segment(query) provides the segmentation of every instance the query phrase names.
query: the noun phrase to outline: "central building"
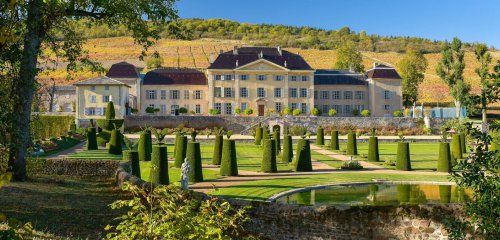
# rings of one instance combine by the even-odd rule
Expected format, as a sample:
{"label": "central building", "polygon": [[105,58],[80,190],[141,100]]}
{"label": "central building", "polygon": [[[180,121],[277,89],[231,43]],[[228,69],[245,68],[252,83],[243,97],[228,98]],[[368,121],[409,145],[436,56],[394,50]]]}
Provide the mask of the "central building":
{"label": "central building", "polygon": [[303,113],[308,113],[314,105],[314,71],[306,61],[299,55],[283,50],[279,47],[235,47],[234,50],[220,53],[216,58],[212,55],[210,59],[210,65],[207,70],[208,86],[208,101],[209,107],[217,110],[222,114],[233,114],[237,108],[243,112],[247,109],[252,109],[256,115],[262,116],[268,113],[280,113],[286,106],[292,109],[298,109]]}

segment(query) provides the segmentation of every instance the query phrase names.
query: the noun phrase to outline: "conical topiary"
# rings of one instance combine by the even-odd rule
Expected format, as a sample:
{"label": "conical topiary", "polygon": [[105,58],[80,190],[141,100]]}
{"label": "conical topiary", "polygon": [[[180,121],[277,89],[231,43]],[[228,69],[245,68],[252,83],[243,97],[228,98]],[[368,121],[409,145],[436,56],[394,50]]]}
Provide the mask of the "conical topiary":
{"label": "conical topiary", "polygon": [[263,128],[259,126],[255,130],[255,145],[261,145],[262,138],[263,134]]}
{"label": "conical topiary", "polygon": [[110,154],[117,155],[121,155],[122,153],[122,140],[120,131],[116,129],[115,129],[111,131],[111,137],[110,139],[108,153]]}
{"label": "conical topiary", "polygon": [[288,135],[284,135],[283,142],[282,161],[280,161],[284,163],[288,163],[292,162],[293,158],[293,147],[292,136]]}
{"label": "conical topiary", "polygon": [[407,171],[411,171],[411,165],[410,154],[409,143],[407,142],[398,142],[397,156],[396,163],[396,169],[399,170]]}
{"label": "conical topiary", "polygon": [[114,105],[112,101],[109,101],[107,105],[105,116],[106,121],[107,120],[111,120],[115,119],[115,110]]}
{"label": "conical topiary", "polygon": [[340,149],[339,142],[339,132],[336,130],[332,130],[331,132],[331,136],[330,149],[333,150],[338,150]]}
{"label": "conical topiary", "polygon": [[378,138],[374,136],[372,136],[369,138],[368,155],[367,160],[370,161],[374,162],[378,162],[380,160],[379,157],[379,153]]}
{"label": "conical topiary", "polygon": [[150,182],[156,184],[162,184],[166,185],[169,184],[168,162],[167,149],[167,145],[153,145],[152,149],[151,160],[150,178]]}
{"label": "conical topiary", "polygon": [[193,142],[191,141],[187,143],[186,158],[187,158],[190,164],[191,168],[191,170],[189,174],[189,181],[193,183],[200,182],[204,181],[203,180],[202,163],[201,156],[200,143],[198,142]]}
{"label": "conical topiary", "polygon": [[238,169],[236,156],[236,152],[235,141],[231,139],[224,139],[223,142],[222,158],[220,170],[220,174],[223,176],[237,176],[238,174]]}
{"label": "conical topiary", "polygon": [[275,146],[274,150],[275,148],[276,155],[279,155],[279,153],[281,150],[281,149],[280,132],[278,131],[274,131],[273,134],[273,138],[275,141],[274,140]]}
{"label": "conical topiary", "polygon": [[293,163],[294,168],[292,169],[295,171],[312,171],[312,166],[310,148],[310,143],[308,139],[300,139],[297,144],[297,148],[294,162]]}
{"label": "conical topiary", "polygon": [[262,139],[265,140],[263,139],[268,139],[270,138],[270,134],[268,129],[266,128],[263,129]]}
{"label": "conical topiary", "polygon": [[277,172],[276,154],[275,145],[275,140],[273,139],[264,139],[263,146],[263,157],[261,165],[261,170],[262,172],[273,173]]}
{"label": "conical topiary", "polygon": [[87,150],[97,150],[98,148],[96,132],[96,128],[92,127],[91,127],[87,129]]}
{"label": "conical topiary", "polygon": [[466,143],[466,137],[465,133],[461,133],[459,134],[460,138],[460,142],[462,153],[466,153],[467,152]]}
{"label": "conical topiary", "polygon": [[178,146],[178,142],[180,141],[182,134],[180,132],[176,132],[175,136],[174,145],[173,157],[175,158],[176,152],[177,151],[176,148]]}
{"label": "conical topiary", "polygon": [[151,159],[152,145],[151,133],[149,130],[145,130],[141,132],[138,143],[138,148],[139,160],[142,161],[150,161]]}
{"label": "conical topiary", "polygon": [[220,165],[221,163],[222,156],[222,152],[223,136],[221,135],[215,135],[214,148],[213,156],[212,160],[212,164],[215,165]]}
{"label": "conical topiary", "polygon": [[187,136],[185,136],[181,135],[177,144],[178,144],[175,148],[175,156],[174,167],[179,168],[181,168],[183,162],[186,157],[187,143]]}
{"label": "conical topiary", "polygon": [[453,135],[451,144],[452,158],[452,166],[456,165],[457,159],[462,159],[462,152],[460,140],[460,136],[458,134],[454,134],[456,135]]}
{"label": "conical topiary", "polygon": [[319,126],[317,129],[316,140],[316,145],[320,145],[320,146],[324,145],[324,131],[323,127]]}
{"label": "conical topiary", "polygon": [[346,154],[349,155],[358,155],[357,149],[356,134],[353,132],[349,132],[347,136],[347,145]]}
{"label": "conical topiary", "polygon": [[137,151],[131,150],[125,150],[127,151],[123,151],[123,160],[130,163],[132,174],[133,175],[139,178],[141,178],[140,166],[139,159],[139,155]]}
{"label": "conical topiary", "polygon": [[439,153],[437,167],[437,171],[440,172],[450,172],[451,170],[451,163],[450,144],[447,142],[440,142],[439,145]]}

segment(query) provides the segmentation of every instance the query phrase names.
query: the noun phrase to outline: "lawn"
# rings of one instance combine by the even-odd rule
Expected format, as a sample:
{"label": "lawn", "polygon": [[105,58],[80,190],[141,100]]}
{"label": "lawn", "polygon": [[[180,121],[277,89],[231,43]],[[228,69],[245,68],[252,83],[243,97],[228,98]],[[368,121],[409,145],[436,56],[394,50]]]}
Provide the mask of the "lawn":
{"label": "lawn", "polygon": [[330,166],[335,168],[339,168],[342,166],[343,162],[344,161],[338,160],[330,156],[325,155],[312,150],[311,153],[311,157],[312,159],[317,161],[322,162]]}
{"label": "lawn", "polygon": [[101,160],[122,160],[122,155],[117,155],[109,154],[107,149],[101,149],[97,150],[86,150],[78,152],[75,153],[65,157],[68,159],[80,159]]}
{"label": "lawn", "polygon": [[[169,170],[168,170],[170,182],[175,184],[180,186],[181,170],[178,168],[176,168],[172,166],[170,166]],[[151,162],[146,162],[142,161],[144,162],[140,162],[141,174],[141,178],[146,181],[149,181],[150,176]],[[218,171],[213,170],[204,168],[203,170],[203,174],[204,180],[212,180],[217,179],[221,177]],[[169,162],[169,164],[174,164],[171,162]]]}

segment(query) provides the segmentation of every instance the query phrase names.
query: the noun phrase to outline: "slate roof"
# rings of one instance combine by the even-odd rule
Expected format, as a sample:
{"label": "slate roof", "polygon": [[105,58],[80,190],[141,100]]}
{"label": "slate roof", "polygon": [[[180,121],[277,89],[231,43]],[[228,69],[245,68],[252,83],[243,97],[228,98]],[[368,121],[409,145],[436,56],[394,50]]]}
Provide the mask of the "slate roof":
{"label": "slate roof", "polygon": [[401,79],[400,75],[397,72],[393,67],[388,66],[386,65],[380,64],[378,65],[377,65],[367,71],[366,74],[369,78],[378,78],[397,79]]}
{"label": "slate roof", "polygon": [[330,70],[320,69],[315,71],[314,78],[314,84],[317,85],[367,85],[366,77],[363,73],[359,73],[351,72],[347,70]]}
{"label": "slate roof", "polygon": [[230,51],[219,54],[212,64],[207,69],[234,69],[245,65],[258,60],[262,58],[276,64],[291,70],[313,70],[310,66],[300,55],[292,53],[288,51],[279,49],[278,47],[241,47],[234,50]]}
{"label": "slate roof", "polygon": [[120,62],[112,65],[106,75],[107,77],[114,78],[139,78],[139,73],[134,65],[126,62]]}
{"label": "slate roof", "polygon": [[207,79],[204,73],[198,70],[194,69],[169,69],[156,69],[148,72],[144,77],[143,81],[143,85],[207,85]]}
{"label": "slate roof", "polygon": [[122,82],[112,78],[110,78],[106,76],[101,76],[99,77],[91,78],[74,83],[73,85],[77,86],[84,85],[123,85],[129,87],[131,87],[130,86]]}

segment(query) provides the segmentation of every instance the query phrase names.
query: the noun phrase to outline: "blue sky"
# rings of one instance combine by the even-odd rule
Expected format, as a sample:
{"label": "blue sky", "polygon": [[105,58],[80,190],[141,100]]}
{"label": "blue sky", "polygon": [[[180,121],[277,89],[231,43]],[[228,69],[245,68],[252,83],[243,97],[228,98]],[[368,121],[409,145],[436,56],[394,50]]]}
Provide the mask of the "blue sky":
{"label": "blue sky", "polygon": [[286,0],[180,0],[177,4],[180,17],[185,18],[221,18],[250,23],[267,23],[300,26],[309,26],[327,29],[338,29],[343,26],[347,26],[356,31],[364,30],[369,34],[377,34],[387,36],[414,36],[423,37],[435,40],[450,40],[456,36],[467,42],[482,42],[500,49],[500,0],[378,0]]}

